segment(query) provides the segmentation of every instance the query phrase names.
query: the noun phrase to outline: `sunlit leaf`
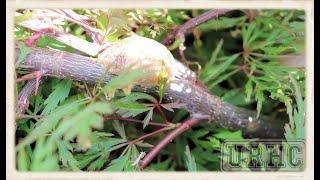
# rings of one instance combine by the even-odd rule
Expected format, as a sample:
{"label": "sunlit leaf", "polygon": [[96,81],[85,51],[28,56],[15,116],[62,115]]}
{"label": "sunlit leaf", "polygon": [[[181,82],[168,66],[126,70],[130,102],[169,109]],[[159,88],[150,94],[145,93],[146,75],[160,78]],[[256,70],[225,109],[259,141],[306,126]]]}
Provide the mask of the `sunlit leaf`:
{"label": "sunlit leaf", "polygon": [[61,118],[67,115],[70,115],[78,111],[79,106],[86,102],[82,100],[80,100],[69,104],[67,104],[58,108],[55,112],[43,118],[36,127],[36,128],[31,131],[28,135],[28,136],[23,139],[16,147],[16,150],[18,150],[26,145],[27,145],[33,142],[38,138],[44,136],[56,126]]}
{"label": "sunlit leaf", "polygon": [[53,91],[44,102],[45,107],[43,111],[42,110],[42,115],[46,115],[53,111],[58,105],[60,101],[61,102],[66,98],[68,97],[69,93],[71,88],[72,82],[71,80],[62,80],[56,84],[55,85],[53,88],[54,89]]}
{"label": "sunlit leaf", "polygon": [[17,161],[18,170],[21,171],[27,171],[29,169],[30,165],[30,160],[26,152],[25,148],[21,148],[18,152]]}

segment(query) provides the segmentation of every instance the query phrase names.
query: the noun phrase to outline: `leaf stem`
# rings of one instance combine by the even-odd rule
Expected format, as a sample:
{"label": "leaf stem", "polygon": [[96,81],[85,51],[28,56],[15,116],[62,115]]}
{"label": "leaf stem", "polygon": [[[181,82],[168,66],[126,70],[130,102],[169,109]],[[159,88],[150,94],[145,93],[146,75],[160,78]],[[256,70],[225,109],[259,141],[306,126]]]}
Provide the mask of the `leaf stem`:
{"label": "leaf stem", "polygon": [[[143,121],[135,119],[129,118],[120,117],[116,117],[108,116],[107,118],[106,116],[104,120],[118,120],[130,122],[140,123],[143,124]],[[159,123],[153,122],[149,122],[148,125],[158,126],[163,127],[170,127],[170,125],[168,124]]]}
{"label": "leaf stem", "polygon": [[156,108],[157,108],[161,116],[167,125],[169,123],[168,119],[164,113],[159,105],[160,104],[156,104]]}

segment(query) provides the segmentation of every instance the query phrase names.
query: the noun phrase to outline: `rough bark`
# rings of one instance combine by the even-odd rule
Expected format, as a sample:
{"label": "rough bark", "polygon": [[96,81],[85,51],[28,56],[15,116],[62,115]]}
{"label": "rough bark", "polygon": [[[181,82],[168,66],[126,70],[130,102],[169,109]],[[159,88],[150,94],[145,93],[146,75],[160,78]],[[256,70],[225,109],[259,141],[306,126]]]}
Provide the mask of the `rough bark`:
{"label": "rough bark", "polygon": [[[210,123],[215,123],[225,128],[233,131],[241,129],[246,137],[253,138],[271,138],[275,139],[279,138],[283,138],[284,130],[284,121],[276,119],[272,119],[266,116],[260,115],[260,117],[256,119],[256,113],[253,111],[237,107],[231,104],[221,101],[220,98],[212,94],[202,85],[192,80],[184,79],[172,79],[167,85],[165,96],[165,100],[172,102],[178,102],[182,104],[182,108],[186,109],[191,115],[193,119],[206,119]],[[106,74],[104,68],[91,58],[70,53],[47,49],[36,48],[32,48],[30,52],[22,63],[32,71],[39,71],[43,72],[44,76],[50,76],[75,80],[94,84],[100,82],[101,77],[104,83],[108,83],[113,74]],[[17,47],[15,50],[15,58],[18,59],[20,51]],[[142,84],[140,87],[136,87],[135,90],[144,90]],[[147,91],[151,92],[156,90],[156,88],[148,88]]]}

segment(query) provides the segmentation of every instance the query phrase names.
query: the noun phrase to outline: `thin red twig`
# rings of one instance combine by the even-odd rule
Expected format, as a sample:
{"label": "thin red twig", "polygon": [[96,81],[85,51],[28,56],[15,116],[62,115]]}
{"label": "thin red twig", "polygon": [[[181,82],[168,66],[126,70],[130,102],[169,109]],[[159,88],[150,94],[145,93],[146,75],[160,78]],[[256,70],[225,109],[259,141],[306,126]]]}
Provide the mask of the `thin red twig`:
{"label": "thin red twig", "polygon": [[127,144],[133,144],[147,138],[158,134],[168,130],[171,128],[168,127],[164,127],[160,129],[144,135],[134,140],[127,142]]}
{"label": "thin red twig", "polygon": [[17,84],[19,82],[20,82],[36,78],[39,78],[39,76],[41,77],[43,73],[40,71],[35,71],[33,72],[32,72],[28,74],[24,75],[19,78],[16,79]]}
{"label": "thin red twig", "polygon": [[164,120],[166,124],[169,123],[168,119],[164,113],[158,103],[156,106],[156,107],[158,110],[161,116]]}
{"label": "thin red twig", "polygon": [[193,126],[199,124],[197,123],[203,122],[203,121],[195,119],[189,119],[179,125],[172,131],[168,134],[155,146],[153,148],[144,158],[140,163],[140,168],[142,169],[146,167],[153,159],[164,147],[171,142],[178,136],[189,129]]}
{"label": "thin red twig", "polygon": [[187,64],[195,64],[193,63],[188,62],[184,54],[184,50],[187,48],[184,46],[185,38],[185,34],[189,32],[196,27],[203,23],[207,22],[208,20],[217,18],[220,16],[232,10],[230,9],[213,9],[215,10],[210,10],[204,13],[199,16],[193,18],[184,23],[183,25],[179,26],[172,31],[162,42],[164,45],[168,46],[173,43],[174,39],[177,38],[181,41],[179,47],[179,53],[182,59],[183,62]]}

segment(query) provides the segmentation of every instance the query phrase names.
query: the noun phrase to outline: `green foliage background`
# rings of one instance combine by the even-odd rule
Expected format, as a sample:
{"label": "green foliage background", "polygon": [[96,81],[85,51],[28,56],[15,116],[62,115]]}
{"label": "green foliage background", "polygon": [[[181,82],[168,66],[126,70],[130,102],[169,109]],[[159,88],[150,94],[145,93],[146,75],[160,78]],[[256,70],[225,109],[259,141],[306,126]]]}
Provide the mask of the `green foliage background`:
{"label": "green foliage background", "polygon": [[[83,83],[53,78],[48,78],[40,87],[39,93],[30,100],[30,106],[26,113],[31,116],[21,119],[17,124],[16,138],[17,142],[17,170],[25,171],[140,171],[133,162],[137,161],[141,152],[146,152],[163,137],[163,133],[131,145],[126,142],[156,129],[149,122],[163,122],[162,118],[152,105],[158,101],[156,97],[142,93],[133,93],[126,95],[121,90],[123,86],[132,83],[134,79],[129,77],[145,76],[137,71],[129,75],[125,73],[118,77],[113,79],[111,84],[90,87],[97,99],[90,98]],[[304,114],[305,70],[301,68],[282,66],[279,62],[279,57],[283,55],[298,55],[304,53],[305,12],[293,10],[263,10],[251,21],[244,11],[235,11],[216,20],[211,20],[199,26],[186,36],[186,49],[185,54],[187,59],[198,64],[191,66],[198,74],[203,83],[214,93],[226,101],[238,106],[250,109],[255,109],[260,114],[266,114],[275,118],[288,119],[288,123],[285,134],[287,139],[299,139],[304,140]],[[182,134],[159,154],[157,158],[144,170],[171,171],[213,171],[220,171],[220,145],[224,139],[233,138],[243,139],[240,131],[231,132],[212,125],[202,124]],[[110,42],[116,41],[132,31],[140,35],[154,39],[160,42],[178,25],[182,24],[191,18],[202,14],[206,10],[165,10],[159,9],[137,10],[111,10],[111,19],[107,18],[103,12],[84,9],[79,9],[75,12],[92,17],[96,21],[98,29],[105,30],[107,26],[112,28],[107,37]],[[74,53],[74,49],[46,36],[42,36],[37,42],[36,47],[49,47]],[[92,41],[80,26],[66,21],[62,26],[65,31],[87,40]],[[184,120],[188,117],[188,112],[175,108],[173,113],[167,106],[166,114],[173,125]],[[115,113],[124,117],[132,117],[143,120],[143,125],[114,120],[104,121],[103,115],[111,115]],[[20,41],[26,40],[32,33],[28,30],[16,25],[15,38]],[[178,40],[169,48],[178,60]],[[29,11],[19,10],[22,14],[16,21],[27,18]],[[24,83],[18,83],[17,92],[21,91]],[[17,68],[18,75],[26,73]],[[29,50],[25,50],[21,56],[25,56]]]}

